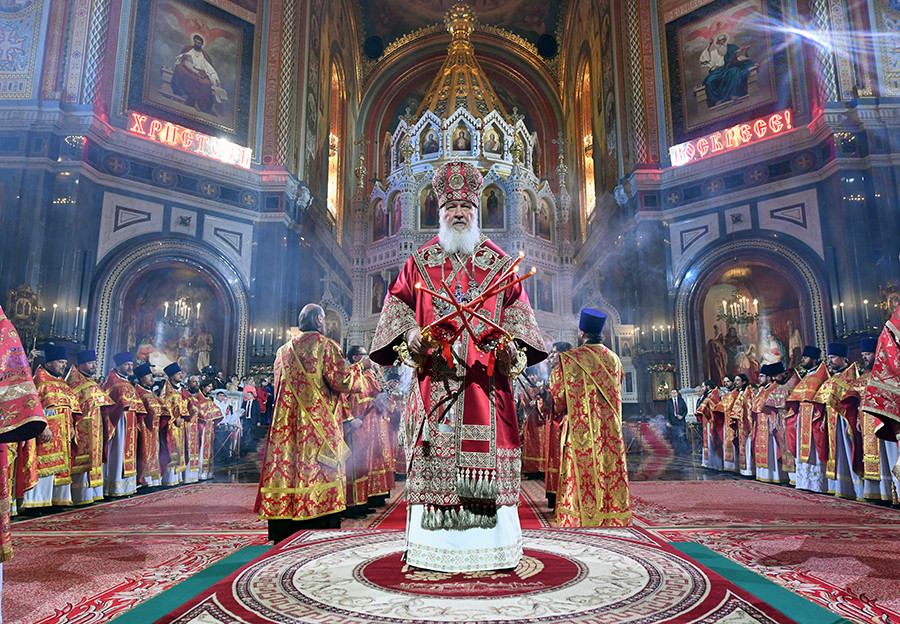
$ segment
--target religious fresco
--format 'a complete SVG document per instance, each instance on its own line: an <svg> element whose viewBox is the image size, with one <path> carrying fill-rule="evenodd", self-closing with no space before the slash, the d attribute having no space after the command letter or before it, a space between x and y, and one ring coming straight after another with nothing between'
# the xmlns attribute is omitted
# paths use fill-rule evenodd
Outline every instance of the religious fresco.
<svg viewBox="0 0 900 624"><path fill-rule="evenodd" d="M434 24L442 24L451 3L447 1L421 0L393 0L389 2L359 2L361 9L366 36L378 35L387 44L412 31ZM480 21L508 30L533 43L537 42L538 37L545 34L554 35L560 15L560 0L480 0L472 6Z"/></svg>
<svg viewBox="0 0 900 624"><path fill-rule="evenodd" d="M553 210L546 199L541 199L540 203L540 207L535 217L535 231L537 236L548 241L552 241L552 220Z"/></svg>
<svg viewBox="0 0 900 624"><path fill-rule="evenodd" d="M771 0L734 0L707 5L666 24L666 34L674 143L702 135L704 130L736 123L783 108L790 108L790 72L787 67L783 38L769 25L780 18L778 3Z"/></svg>
<svg viewBox="0 0 900 624"><path fill-rule="evenodd" d="M34 85L39 81L35 79L35 71L39 52L45 54L41 41L41 19L44 9L44 2L40 0L0 0L0 15L2 19L4 38L4 50L0 58L0 100L15 99L28 99L32 97Z"/></svg>
<svg viewBox="0 0 900 624"><path fill-rule="evenodd" d="M225 304L212 285L196 270L189 266L155 268L145 272L128 288L123 297L122 324L118 332L115 350L129 350L134 356L136 361L149 362L157 373L172 362L176 362L189 374L201 372L204 367L211 365L223 368L227 364L221 361L222 348L225 337Z"/></svg>
<svg viewBox="0 0 900 624"><path fill-rule="evenodd" d="M237 142L246 144L248 136L254 29L253 25L199 0L139 0L137 12L149 18L145 21L138 20L135 26L127 102L130 109L162 118L215 136L224 131L232 135Z"/></svg>
<svg viewBox="0 0 900 624"><path fill-rule="evenodd" d="M727 271L706 293L702 309L703 313L704 375L719 386L724 377L744 372L755 384L761 365L781 362L788 368L798 365L805 338L802 332L801 304L799 297L786 277L778 271L762 265L745 265L740 268Z"/></svg>

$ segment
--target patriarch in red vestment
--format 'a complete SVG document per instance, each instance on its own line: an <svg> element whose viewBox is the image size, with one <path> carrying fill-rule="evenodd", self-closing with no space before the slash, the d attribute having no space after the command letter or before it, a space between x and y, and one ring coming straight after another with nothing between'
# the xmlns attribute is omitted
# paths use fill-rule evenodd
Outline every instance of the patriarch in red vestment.
<svg viewBox="0 0 900 624"><path fill-rule="evenodd" d="M433 327L435 343L423 337L422 329L451 312L455 307L415 286L420 283L432 292L442 292L445 283L458 303L467 304L483 294L494 279L511 266L513 260L479 232L477 218L482 176L470 163L451 162L437 169L432 182L440 204L440 233L409 257L389 290L371 347L372 360L390 366L399 354L416 358L417 378L413 381L401 428L408 466L407 493L408 510L406 559L411 566L447 572L464 572L515 567L521 557L522 542L516 507L520 497L521 447L511 383L515 376L546 357L544 344L521 282L487 298L480 312L512 338L501 349L500 332L482 320L470 320L471 332L456 325Z"/></svg>
<svg viewBox="0 0 900 624"><path fill-rule="evenodd" d="M558 527L613 527L630 526L632 518L622 427L621 385L623 376L622 365L617 355L599 342L607 314L585 307L581 312L579 326L582 344L561 354L559 366L551 374L550 383L553 411L563 416L561 454L556 505L556 523Z"/></svg>

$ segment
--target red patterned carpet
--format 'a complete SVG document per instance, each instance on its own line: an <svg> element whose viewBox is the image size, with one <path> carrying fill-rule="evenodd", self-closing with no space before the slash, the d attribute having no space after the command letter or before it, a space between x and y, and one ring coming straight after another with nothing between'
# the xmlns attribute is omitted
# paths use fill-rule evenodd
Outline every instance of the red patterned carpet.
<svg viewBox="0 0 900 624"><path fill-rule="evenodd" d="M148 529L154 531L193 531L205 533L212 531L266 531L266 523L251 513L257 490L257 484L211 483L207 482L183 486L138 496L124 500L107 502L35 519L15 521L13 535L26 531L140 531Z"/></svg>
<svg viewBox="0 0 900 624"><path fill-rule="evenodd" d="M875 528L854 527L839 529L716 529L712 530L674 529L656 531L666 541L689 541L698 543L822 605L848 619L859 622L900 622L900 547L895 528Z"/></svg>
<svg viewBox="0 0 900 624"><path fill-rule="evenodd" d="M689 526L706 527L712 524L717 526L800 525L818 526L827 525L900 525L900 512L890 509L753 481L735 481L632 482L630 486L634 516L639 526Z"/></svg>
<svg viewBox="0 0 900 624"><path fill-rule="evenodd" d="M60 624L64 623L95 624L108 621L246 546L267 544L266 525L251 512L256 485L203 483L166 490L43 517L15 521L12 527L14 558L3 565L3 619L6 624Z"/></svg>
<svg viewBox="0 0 900 624"><path fill-rule="evenodd" d="M419 623L556 622L583 624L722 622L776 624L794 621L640 529L546 530L524 530L527 551L516 570L460 574L445 574L409 568L399 559L405 543L403 531L326 531L302 533L231 575L157 622L176 624L260 624L268 622L366 624L386 622Z"/></svg>

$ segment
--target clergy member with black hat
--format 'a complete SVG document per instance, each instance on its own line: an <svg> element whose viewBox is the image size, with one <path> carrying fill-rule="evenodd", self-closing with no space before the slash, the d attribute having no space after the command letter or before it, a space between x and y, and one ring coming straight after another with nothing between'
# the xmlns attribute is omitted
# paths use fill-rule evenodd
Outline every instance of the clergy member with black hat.
<svg viewBox="0 0 900 624"><path fill-rule="evenodd" d="M139 486L155 487L161 485L159 430L159 423L166 406L161 401L152 391L153 383L153 376L151 366L148 362L134 368L135 389L145 408L145 415L137 420L138 425L137 456L137 480Z"/></svg>
<svg viewBox="0 0 900 624"><path fill-rule="evenodd" d="M795 369L800 377L803 378L808 373L815 370L819 366L821 358L821 349L815 346L805 345L801 355L800 365Z"/></svg>
<svg viewBox="0 0 900 624"><path fill-rule="evenodd" d="M59 345L50 345L45 348L45 362L36 369L34 376L34 381L47 422L47 426L37 439L34 453L22 453L21 459L29 464L29 469L36 469L38 480L35 486L25 491L22 503L18 508L25 509L57 505L66 506L72 504L70 471L71 465L70 444L73 433L73 419L80 415L81 408L77 397L65 382L64 375L69 365L67 347Z"/></svg>
<svg viewBox="0 0 900 624"><path fill-rule="evenodd" d="M629 526L632 520L622 427L622 403L620 391L624 370L617 355L602 344L600 337L607 315L598 310L584 307L580 317L580 345L559 355L559 366L552 371L549 385L553 412L557 418L562 417L562 449L556 505L556 527Z"/></svg>
<svg viewBox="0 0 900 624"><path fill-rule="evenodd" d="M104 441L101 408L115 404L94 379L97 372L97 359L95 350L86 350L78 353L76 357L76 366L71 368L66 377L66 382L78 397L81 408L82 415L76 424L76 432L72 447L72 482L71 491L73 504L80 505L89 504L103 499L103 453Z"/></svg>
<svg viewBox="0 0 900 624"><path fill-rule="evenodd" d="M163 369L166 376L159 393L160 398L165 408L160 419L159 431L160 443L160 466L162 475L161 482L163 486L173 486L182 483L185 469L185 444L184 419L188 414L188 402L181 393L181 385L185 375L179 365L173 362Z"/></svg>
<svg viewBox="0 0 900 624"><path fill-rule="evenodd" d="M827 365L830 376L819 388L813 401L821 405L825 413L828 455L825 465L828 492L842 498L864 500L864 485L862 477L861 453L855 466L854 457L854 447L861 448L861 441L856 420L851 423L847 421L846 408L841 401L851 392L851 385L856 381L859 372L856 366L850 366L849 354L850 350L849 346L842 343L834 342L827 345Z"/></svg>
<svg viewBox="0 0 900 624"><path fill-rule="evenodd" d="M134 365L132 353L125 351L114 355L115 368L109 373L103 387L115 404L102 408L105 432L104 497L119 497L135 494L137 487L137 418L143 416L146 410L129 378L133 374Z"/></svg>

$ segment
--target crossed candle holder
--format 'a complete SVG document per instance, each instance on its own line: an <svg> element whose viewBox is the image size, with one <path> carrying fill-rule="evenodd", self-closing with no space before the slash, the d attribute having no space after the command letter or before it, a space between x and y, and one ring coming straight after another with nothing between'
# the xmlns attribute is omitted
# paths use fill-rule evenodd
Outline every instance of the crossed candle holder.
<svg viewBox="0 0 900 624"><path fill-rule="evenodd" d="M445 294L433 291L420 282L415 284L415 288L447 303L454 307L454 310L426 326L422 331L422 335L432 346L441 348L442 354L449 367L454 368L451 346L463 331L467 331L479 351L490 354L487 371L488 376L492 376L497 351L505 347L513 338L510 333L480 312L488 299L505 291L515 285L534 275L537 271L534 267L526 274L510 281L504 285L503 282L517 274L519 263L525 255L520 251L517 259L500 275L494 278L483 292L466 303L458 301L444 280L439 281ZM475 331L474 326L480 320L488 329L479 334Z"/></svg>

